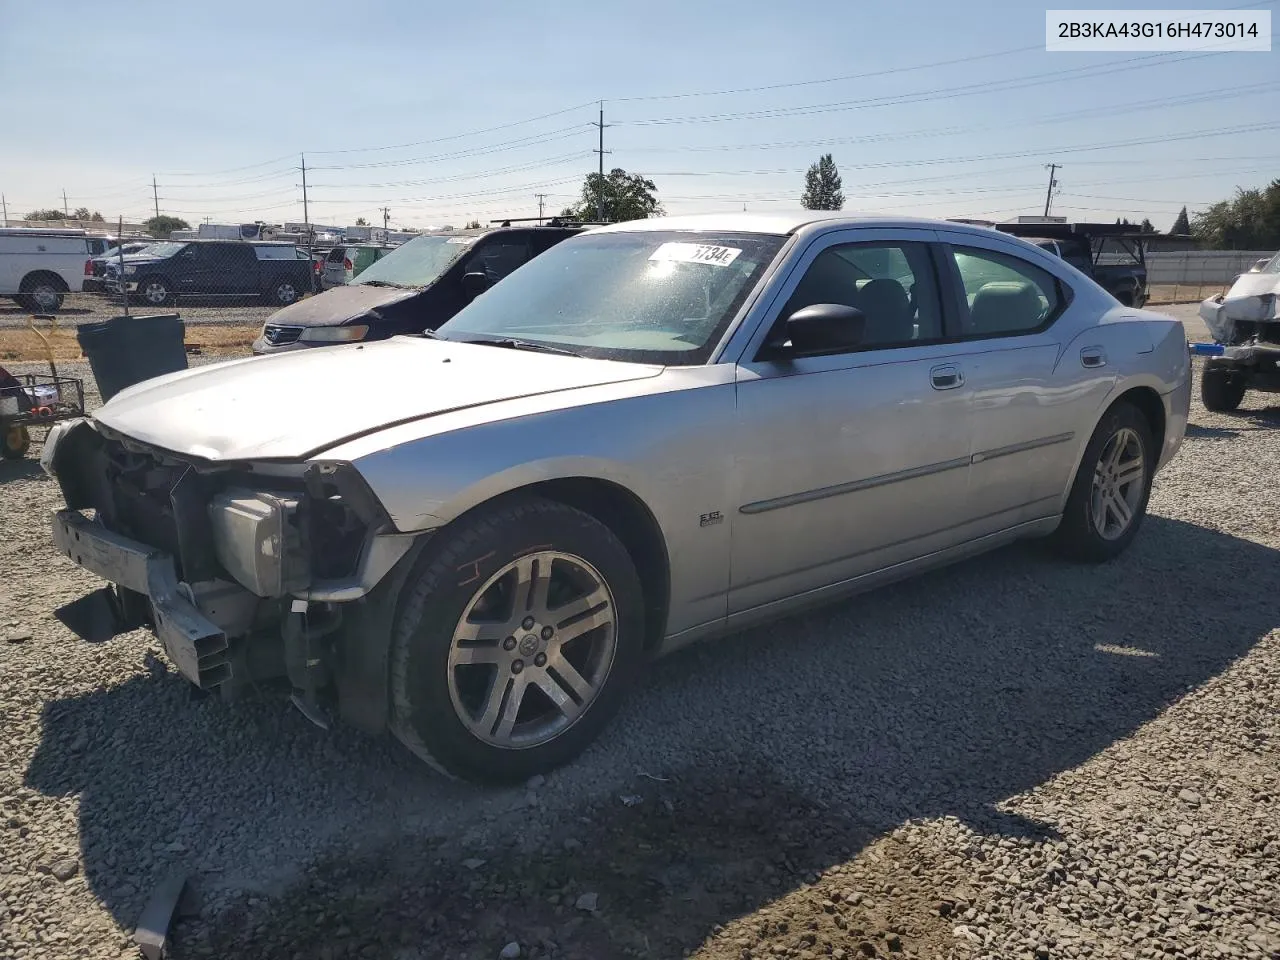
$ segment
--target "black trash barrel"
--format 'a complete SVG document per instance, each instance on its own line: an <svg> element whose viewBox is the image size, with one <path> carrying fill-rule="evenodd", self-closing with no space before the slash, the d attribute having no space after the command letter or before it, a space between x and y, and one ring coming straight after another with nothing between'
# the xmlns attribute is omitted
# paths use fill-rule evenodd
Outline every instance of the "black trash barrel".
<svg viewBox="0 0 1280 960"><path fill-rule="evenodd" d="M102 322L79 325L77 332L77 340L88 361L104 403L121 390L151 378L186 369L188 365L185 347L185 325L178 314L144 316L116 316Z"/></svg>

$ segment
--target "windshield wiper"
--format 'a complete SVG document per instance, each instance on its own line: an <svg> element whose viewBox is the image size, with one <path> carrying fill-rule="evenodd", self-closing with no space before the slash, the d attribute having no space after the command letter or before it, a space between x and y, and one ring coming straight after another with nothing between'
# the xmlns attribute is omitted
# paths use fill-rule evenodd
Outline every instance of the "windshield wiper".
<svg viewBox="0 0 1280 960"><path fill-rule="evenodd" d="M494 339L476 339L456 341L462 343L488 345L560 355L576 357L580 355L570 350L541 343L510 338L496 338Z"/></svg>
<svg viewBox="0 0 1280 960"><path fill-rule="evenodd" d="M358 285L364 285L378 287L388 287L403 288L404 285L386 281L373 279L375 280L360 281Z"/></svg>

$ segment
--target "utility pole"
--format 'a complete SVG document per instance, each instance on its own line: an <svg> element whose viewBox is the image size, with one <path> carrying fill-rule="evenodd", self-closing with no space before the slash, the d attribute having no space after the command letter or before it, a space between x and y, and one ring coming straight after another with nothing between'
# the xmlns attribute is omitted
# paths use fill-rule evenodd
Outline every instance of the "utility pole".
<svg viewBox="0 0 1280 960"><path fill-rule="evenodd" d="M538 208L539 210L538 219L540 226L543 221L544 202L547 195L543 193L539 193L534 195L538 201Z"/></svg>
<svg viewBox="0 0 1280 960"><path fill-rule="evenodd" d="M3 209L3 226L7 226L7 222L8 218L7 213L7 202L2 194L0 194L0 205Z"/></svg>
<svg viewBox="0 0 1280 960"><path fill-rule="evenodd" d="M384 233L386 233L388 229L389 217L389 207L384 206L381 210L383 214L384 224Z"/></svg>
<svg viewBox="0 0 1280 960"><path fill-rule="evenodd" d="M599 145L597 150L598 156L598 176L596 205L597 221L604 221L604 189L603 158L606 152L612 152L604 150L604 130L606 126L604 122L603 101L601 100L600 105L598 126L599 134Z"/></svg>
<svg viewBox="0 0 1280 960"><path fill-rule="evenodd" d="M310 250L311 244L311 231L309 222L308 201L306 178L305 154L301 154L301 163L302 185L304 209L304 226L307 237L308 250Z"/></svg>
<svg viewBox="0 0 1280 960"><path fill-rule="evenodd" d="M69 212L67 200L67 196L64 188L62 192L64 203L64 216L69 219Z"/></svg>
<svg viewBox="0 0 1280 960"><path fill-rule="evenodd" d="M152 183L153 187L153 195L155 215L157 219L160 215L158 204L158 190L154 173L153 174L153 179Z"/></svg>
<svg viewBox="0 0 1280 960"><path fill-rule="evenodd" d="M1049 185L1047 190L1044 211L1044 216L1048 218L1051 205L1054 189L1057 185L1056 174L1056 170L1062 167L1054 162L1046 166L1050 173Z"/></svg>

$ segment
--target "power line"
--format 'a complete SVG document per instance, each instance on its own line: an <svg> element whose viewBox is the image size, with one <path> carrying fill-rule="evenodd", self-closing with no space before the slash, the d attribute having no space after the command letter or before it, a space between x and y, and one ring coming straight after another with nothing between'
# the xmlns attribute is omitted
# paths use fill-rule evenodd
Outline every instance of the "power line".
<svg viewBox="0 0 1280 960"><path fill-rule="evenodd" d="M1044 49L1038 44L1008 50L922 64L833 77L780 83L751 87L671 94L612 98L613 102L633 102L692 98L763 92L775 90L833 83L891 75L1002 57Z"/></svg>

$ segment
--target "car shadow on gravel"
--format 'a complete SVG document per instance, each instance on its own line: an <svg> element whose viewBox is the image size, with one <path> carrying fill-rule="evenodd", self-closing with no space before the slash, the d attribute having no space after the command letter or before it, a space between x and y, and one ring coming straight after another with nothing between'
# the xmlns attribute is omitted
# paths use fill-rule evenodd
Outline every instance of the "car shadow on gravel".
<svg viewBox="0 0 1280 960"><path fill-rule="evenodd" d="M185 686L161 664L119 686L50 702L27 784L49 795L79 794L81 853L89 886L123 926L132 925L148 891L178 862L224 893L206 918L183 926L177 956L492 958L514 939L527 957L679 957L688 948L707 958L740 957L743 946L716 936L721 926L759 910L752 935L819 951L838 935L851 956L863 941L884 954L891 935L910 953L951 934L927 871L908 859L884 861L875 886L834 908L828 880L805 886L905 822L922 818L957 817L979 833L1052 838L1055 826L1024 819L1007 803L1121 740L1241 656L1280 622L1272 591L1280 578L1280 551L1184 522L1153 516L1125 556L1099 567L1067 564L1033 544L1017 546L819 611L682 652L657 664L607 731L580 759L529 791L480 789L431 776L390 744L338 728L324 735L275 702L190 702ZM787 918L779 897L812 896L815 928Z"/></svg>

